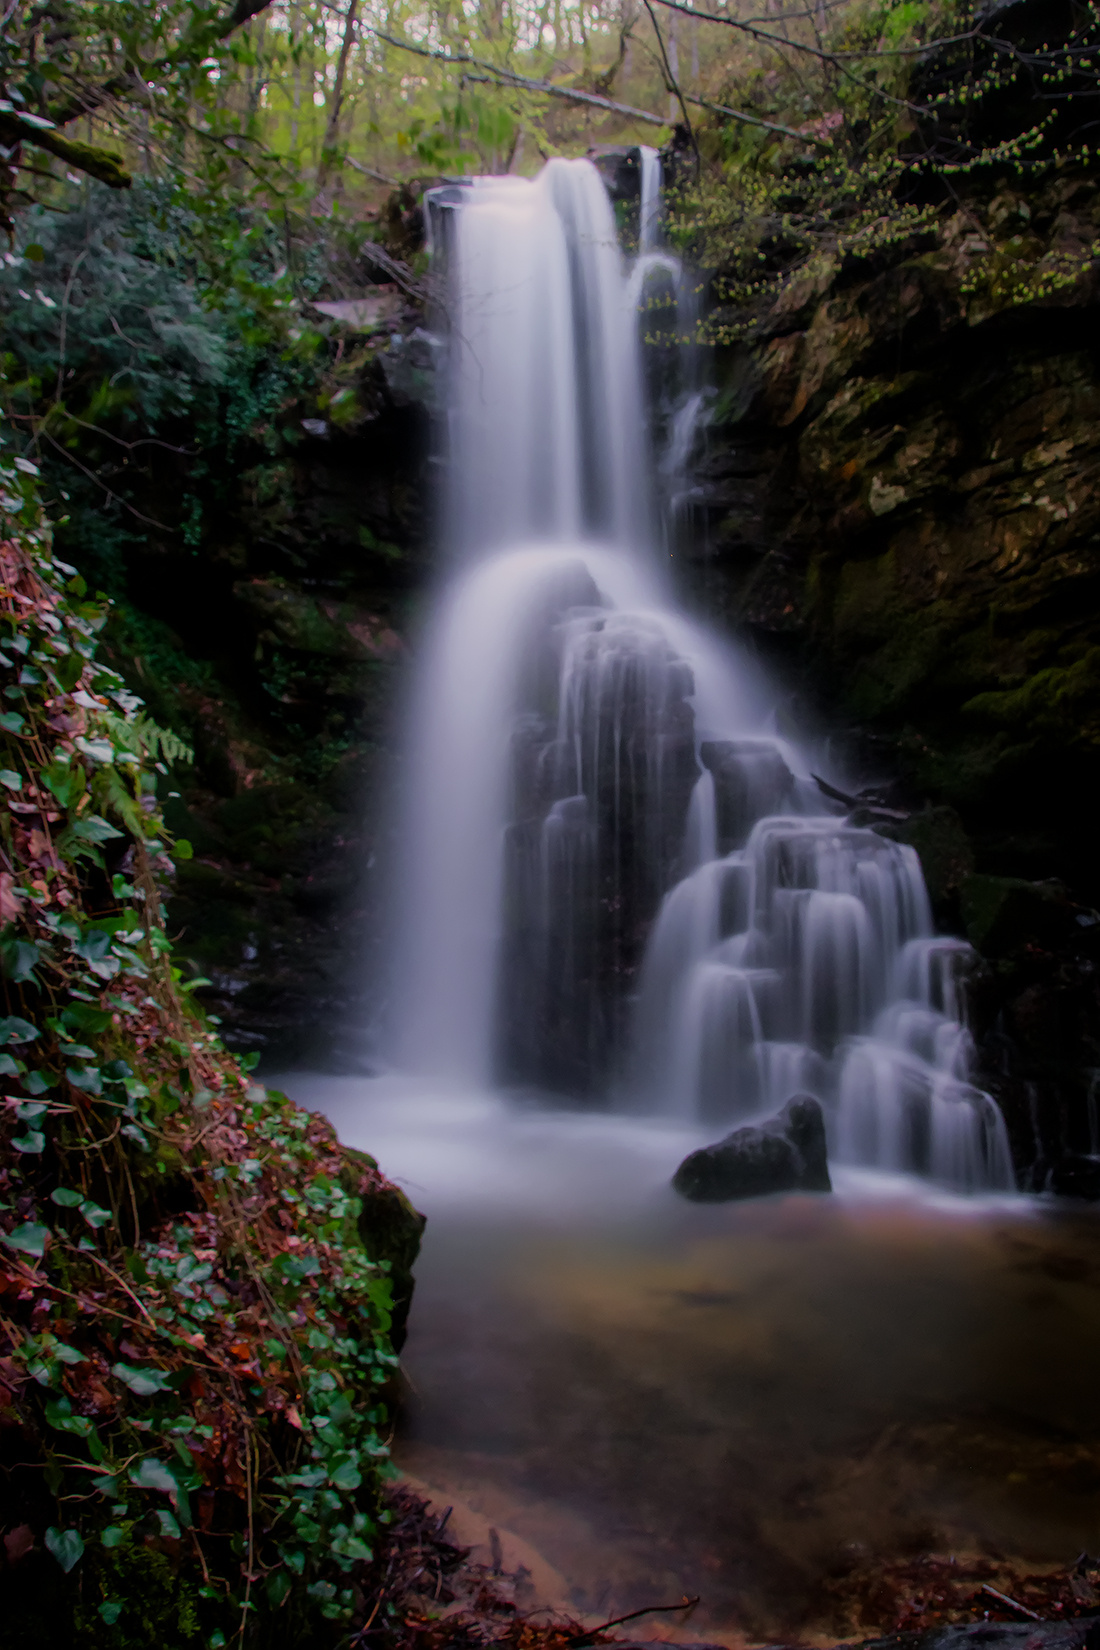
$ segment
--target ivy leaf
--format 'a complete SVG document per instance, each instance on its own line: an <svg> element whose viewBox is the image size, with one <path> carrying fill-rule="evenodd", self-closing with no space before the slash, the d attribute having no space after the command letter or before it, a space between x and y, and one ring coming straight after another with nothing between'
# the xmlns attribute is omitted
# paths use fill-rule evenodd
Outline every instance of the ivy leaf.
<svg viewBox="0 0 1100 1650"><path fill-rule="evenodd" d="M62 1530L51 1526L45 1533L45 1545L62 1569L67 1574L79 1563L84 1551L84 1541L77 1530Z"/></svg>
<svg viewBox="0 0 1100 1650"><path fill-rule="evenodd" d="M267 1578L265 1588L268 1604L274 1609L278 1609L283 1603L291 1589L292 1583L290 1576L284 1570L277 1570Z"/></svg>
<svg viewBox="0 0 1100 1650"><path fill-rule="evenodd" d="M20 1044L32 1041L39 1036L38 1029L29 1022L17 1016L10 1016L0 1020L0 1045Z"/></svg>
<svg viewBox="0 0 1100 1650"><path fill-rule="evenodd" d="M179 1539L181 1533L179 1524L173 1514L166 1509L158 1509L156 1515L160 1523L162 1536Z"/></svg>
<svg viewBox="0 0 1100 1650"><path fill-rule="evenodd" d="M109 840L122 837L124 833L97 815L88 815L74 823L70 828L71 835L81 840L97 844Z"/></svg>
<svg viewBox="0 0 1100 1650"><path fill-rule="evenodd" d="M0 728L13 734L19 734L25 723L25 718L17 712L11 711L0 714Z"/></svg>
<svg viewBox="0 0 1100 1650"><path fill-rule="evenodd" d="M358 1467L354 1456L345 1456L330 1473L330 1481L336 1488L350 1492L360 1488L362 1481L362 1475Z"/></svg>
<svg viewBox="0 0 1100 1650"><path fill-rule="evenodd" d="M72 1415L70 1400L64 1396L55 1400L48 1400L45 1407L45 1416L48 1424L56 1430L80 1436L86 1437L94 1431L94 1424L89 1418Z"/></svg>
<svg viewBox="0 0 1100 1650"><path fill-rule="evenodd" d="M109 1550L119 1546L124 1539L126 1533L121 1526L112 1525L104 1528L101 1533L101 1541L103 1546Z"/></svg>
<svg viewBox="0 0 1100 1650"><path fill-rule="evenodd" d="M157 1490L168 1495L177 1512L186 1524L190 1523L189 1499L183 1484L171 1468L159 1460L150 1457L144 1459L135 1469L131 1469L130 1479L137 1487Z"/></svg>
<svg viewBox="0 0 1100 1650"><path fill-rule="evenodd" d="M355 1535L349 1535L332 1543L332 1552L337 1556L355 1560L370 1561L373 1555L369 1546L359 1537Z"/></svg>
<svg viewBox="0 0 1100 1650"><path fill-rule="evenodd" d="M41 960L41 954L38 946L29 940L6 940L0 947L0 958L5 976L15 984L31 982L37 985L34 969Z"/></svg>
<svg viewBox="0 0 1100 1650"><path fill-rule="evenodd" d="M174 1497L178 1491L176 1479L167 1466L154 1458L145 1458L130 1473L130 1480L136 1487L154 1489ZM112 1373L117 1373L126 1366L116 1365Z"/></svg>
<svg viewBox="0 0 1100 1650"><path fill-rule="evenodd" d="M36 1155L43 1152L45 1145L45 1135L41 1131L33 1130L28 1130L24 1135L12 1137L11 1146L18 1152L30 1155Z"/></svg>
<svg viewBox="0 0 1100 1650"><path fill-rule="evenodd" d="M34 1121L49 1109L46 1102L36 1101L23 1101L16 1108L16 1114L20 1121L29 1123Z"/></svg>
<svg viewBox="0 0 1100 1650"><path fill-rule="evenodd" d="M321 1270L321 1263L319 1257L312 1255L299 1258L290 1256L284 1257L280 1264L284 1277L291 1281L302 1281L307 1278L318 1275Z"/></svg>
<svg viewBox="0 0 1100 1650"><path fill-rule="evenodd" d="M22 789L23 780L19 773L11 769L3 768L0 772L0 783L14 791Z"/></svg>
<svg viewBox="0 0 1100 1650"><path fill-rule="evenodd" d="M56 760L40 770L40 777L62 807L68 809L86 789L86 781L83 767Z"/></svg>
<svg viewBox="0 0 1100 1650"><path fill-rule="evenodd" d="M80 1212L91 1227L98 1229L111 1223L114 1217L110 1211L102 1208L89 1199L81 1203Z"/></svg>
<svg viewBox="0 0 1100 1650"><path fill-rule="evenodd" d="M72 947L73 953L89 963L101 961L109 955L113 936L106 930L99 928L91 928ZM118 836L123 834L108 826L113 835ZM95 841L105 840L97 836L88 839Z"/></svg>
<svg viewBox="0 0 1100 1650"><path fill-rule="evenodd" d="M83 1194L68 1188L58 1187L50 1194L52 1202L61 1207L79 1207L84 1200Z"/></svg>
<svg viewBox="0 0 1100 1650"><path fill-rule="evenodd" d="M73 1086L83 1091L95 1095L102 1094L102 1081L100 1071L95 1067L66 1067L66 1077Z"/></svg>
<svg viewBox="0 0 1100 1650"><path fill-rule="evenodd" d="M163 1370L152 1368L139 1369L120 1362L114 1365L111 1372L138 1396L150 1396L170 1388L172 1375ZM141 1487L169 1489L168 1478L174 1493L176 1484L166 1468L151 1457L141 1462L138 1473L158 1474L166 1475L166 1482L154 1482L152 1477L136 1477L131 1473L132 1480Z"/></svg>
<svg viewBox="0 0 1100 1650"><path fill-rule="evenodd" d="M7 1234L0 1234L0 1240L12 1248L38 1258L44 1256L50 1235L48 1227L32 1223L25 1223Z"/></svg>
<svg viewBox="0 0 1100 1650"><path fill-rule="evenodd" d="M100 1603L98 1607L98 1612L101 1618L107 1626L113 1626L118 1620L124 1608L123 1602L107 1600Z"/></svg>
<svg viewBox="0 0 1100 1650"><path fill-rule="evenodd" d="M108 1011L96 1008L91 1004L75 1001L68 1004L62 1016L65 1023L91 1035L97 1035L106 1030L112 1022L112 1014Z"/></svg>
<svg viewBox="0 0 1100 1650"><path fill-rule="evenodd" d="M0 1076L10 1076L14 1077L20 1075L19 1067L14 1060L11 1055L5 1052L0 1052Z"/></svg>

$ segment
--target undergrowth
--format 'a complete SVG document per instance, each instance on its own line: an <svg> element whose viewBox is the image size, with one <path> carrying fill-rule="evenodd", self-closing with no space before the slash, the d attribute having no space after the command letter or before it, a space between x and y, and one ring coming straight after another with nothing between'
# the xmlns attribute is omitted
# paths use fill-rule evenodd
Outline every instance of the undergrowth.
<svg viewBox="0 0 1100 1650"><path fill-rule="evenodd" d="M7 1645L224 1645L234 1638L271 1645L337 1637L363 1603L358 1583L389 1518L380 1498L388 1467L386 1394L395 1369L391 1260L407 1268L422 1222L367 1158L343 1151L327 1123L263 1087L223 1047L177 967L165 928L164 885L190 845L167 839L155 778L190 754L95 655L108 610L56 556L38 502L35 466L23 457L0 462L0 662L3 666L0 940L6 1011L0 1022L0 1070L6 1081L0 1128L0 1599Z"/></svg>

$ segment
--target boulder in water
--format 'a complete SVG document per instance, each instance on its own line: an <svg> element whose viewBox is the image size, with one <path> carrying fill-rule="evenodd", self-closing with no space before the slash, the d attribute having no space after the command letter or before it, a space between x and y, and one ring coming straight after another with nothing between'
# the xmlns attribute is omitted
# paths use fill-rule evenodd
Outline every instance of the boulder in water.
<svg viewBox="0 0 1100 1650"><path fill-rule="evenodd" d="M797 1190L831 1191L822 1105L814 1097L802 1093L790 1098L775 1116L758 1125L740 1127L714 1145L693 1152L681 1164L672 1181L674 1189L690 1201L719 1202Z"/></svg>

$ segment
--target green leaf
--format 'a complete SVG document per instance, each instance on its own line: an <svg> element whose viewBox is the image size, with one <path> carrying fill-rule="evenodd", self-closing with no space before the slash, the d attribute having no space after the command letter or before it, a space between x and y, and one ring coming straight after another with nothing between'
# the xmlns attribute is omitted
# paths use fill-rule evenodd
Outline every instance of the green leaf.
<svg viewBox="0 0 1100 1650"><path fill-rule="evenodd" d="M168 1494L179 1517L184 1524L190 1524L191 1516L188 1495L180 1468L175 1469L154 1458L146 1458L130 1473L131 1481L139 1487L156 1490ZM199 1482L188 1473L188 1481Z"/></svg>
<svg viewBox="0 0 1100 1650"><path fill-rule="evenodd" d="M20 1044L35 1040L39 1034L37 1028L24 1019L17 1016L10 1016L0 1020L0 1045Z"/></svg>
<svg viewBox="0 0 1100 1650"><path fill-rule="evenodd" d="M349 1456L342 1460L330 1473L330 1481L334 1487L347 1491L354 1491L362 1485L362 1475L353 1457Z"/></svg>
<svg viewBox="0 0 1100 1650"><path fill-rule="evenodd" d="M101 1533L101 1539L103 1546L109 1550L118 1547L125 1538L125 1530L120 1526L112 1525L105 1527Z"/></svg>
<svg viewBox="0 0 1100 1650"><path fill-rule="evenodd" d="M19 939L6 941L0 947L0 958L5 976L14 983L37 982L33 969L41 960L41 954L37 945L30 941Z"/></svg>
<svg viewBox="0 0 1100 1650"><path fill-rule="evenodd" d="M102 1080L101 1075L97 1067L76 1067L68 1066L66 1070L66 1077L73 1086L83 1091L95 1095L102 1094Z"/></svg>
<svg viewBox="0 0 1100 1650"><path fill-rule="evenodd" d="M0 1241L12 1248L32 1256L40 1258L44 1255L50 1235L48 1228L40 1224L26 1223L7 1234L0 1234Z"/></svg>
<svg viewBox="0 0 1100 1650"><path fill-rule="evenodd" d="M268 1604L274 1609L278 1609L282 1604L291 1590L292 1580L285 1570L278 1570L269 1575L266 1581L265 1588Z"/></svg>
<svg viewBox="0 0 1100 1650"><path fill-rule="evenodd" d="M106 1030L112 1024L112 1016L110 1012L82 1002L70 1002L62 1015L65 1022L91 1035L96 1035Z"/></svg>
<svg viewBox="0 0 1100 1650"><path fill-rule="evenodd" d="M22 788L23 781L21 775L13 769L3 768L0 772L0 783L16 792Z"/></svg>
<svg viewBox="0 0 1100 1650"><path fill-rule="evenodd" d="M0 1052L0 1076L20 1076L19 1067L16 1063L11 1055L5 1052Z"/></svg>
<svg viewBox="0 0 1100 1650"><path fill-rule="evenodd" d="M88 1199L81 1204L80 1211L87 1223L94 1229L99 1229L111 1223L114 1218L112 1213Z"/></svg>
<svg viewBox="0 0 1100 1650"><path fill-rule="evenodd" d="M122 1601L102 1601L98 1607L98 1613L106 1625L113 1626L118 1620L124 1609Z"/></svg>
<svg viewBox="0 0 1100 1650"><path fill-rule="evenodd" d="M11 1146L17 1151L24 1154L35 1155L42 1153L45 1146L45 1135L41 1131L33 1130L28 1130L24 1135L12 1137Z"/></svg>
<svg viewBox="0 0 1100 1650"><path fill-rule="evenodd" d="M61 1530L51 1526L45 1533L45 1546L67 1575L79 1563L84 1551L84 1541L77 1530Z"/></svg>
<svg viewBox="0 0 1100 1650"><path fill-rule="evenodd" d="M300 1257L284 1256L280 1263L283 1274L289 1281L302 1281L307 1278L318 1275L321 1270L321 1263L316 1255Z"/></svg>
<svg viewBox="0 0 1100 1650"><path fill-rule="evenodd" d="M16 1108L16 1114L21 1122L33 1122L49 1110L46 1102L34 1100L21 1101Z"/></svg>
<svg viewBox="0 0 1100 1650"><path fill-rule="evenodd" d="M158 1509L156 1515L160 1524L162 1536L179 1539L181 1533L179 1524L173 1514L166 1509Z"/></svg>
<svg viewBox="0 0 1100 1650"><path fill-rule="evenodd" d="M138 1396L150 1396L171 1388L171 1376L169 1372L153 1368L136 1368L120 1362L112 1366L112 1373ZM142 1487L166 1489L170 1487L174 1494L177 1482L163 1465L150 1457L140 1463L139 1472L146 1473L147 1477L137 1477L131 1474L132 1481ZM165 1483L153 1482L157 1472L165 1476Z"/></svg>
<svg viewBox="0 0 1100 1650"><path fill-rule="evenodd" d="M66 762L56 760L40 770L40 777L62 807L68 809L86 789L86 780L82 767Z"/></svg>
<svg viewBox="0 0 1100 1650"><path fill-rule="evenodd" d="M90 928L72 947L73 953L89 963L101 961L110 953L113 937L110 932L101 928ZM95 837L90 840L104 840L101 838ZM119 831L114 835L122 835Z"/></svg>
<svg viewBox="0 0 1100 1650"><path fill-rule="evenodd" d="M91 1419L73 1415L70 1400L63 1396L57 1399L48 1400L45 1407L45 1416L48 1424L54 1429L79 1436L87 1436L95 1430Z"/></svg>
<svg viewBox="0 0 1100 1650"><path fill-rule="evenodd" d="M40 244L32 242L24 248L23 255L26 259L36 263L42 263L45 259L45 253L43 248Z"/></svg>
<svg viewBox="0 0 1100 1650"><path fill-rule="evenodd" d="M0 714L0 727L6 731L16 735L20 733L25 723L25 718L17 712L11 711Z"/></svg>
<svg viewBox="0 0 1100 1650"><path fill-rule="evenodd" d="M75 822L71 829L71 834L83 840L97 844L113 839L121 838L124 833L97 815L89 815Z"/></svg>
<svg viewBox="0 0 1100 1650"><path fill-rule="evenodd" d="M193 859L193 848L191 842L183 838L178 838L173 845L171 852L176 859L189 860Z"/></svg>
<svg viewBox="0 0 1100 1650"><path fill-rule="evenodd" d="M52 1202L61 1207L79 1207L84 1200L82 1193L68 1188L58 1187L50 1194Z"/></svg>
<svg viewBox="0 0 1100 1650"><path fill-rule="evenodd" d="M174 1497L178 1492L178 1485L174 1476L167 1466L154 1458L149 1457L142 1460L136 1468L131 1469L130 1480L136 1487L156 1490ZM126 1366L115 1365L113 1373L117 1373ZM157 1387L152 1390L161 1390Z"/></svg>
<svg viewBox="0 0 1100 1650"><path fill-rule="evenodd" d="M65 692L73 692L82 673L85 662L82 656L74 651L67 655L56 664L55 670L59 684ZM83 578L78 575L70 581L67 588L82 597L86 592L87 587Z"/></svg>

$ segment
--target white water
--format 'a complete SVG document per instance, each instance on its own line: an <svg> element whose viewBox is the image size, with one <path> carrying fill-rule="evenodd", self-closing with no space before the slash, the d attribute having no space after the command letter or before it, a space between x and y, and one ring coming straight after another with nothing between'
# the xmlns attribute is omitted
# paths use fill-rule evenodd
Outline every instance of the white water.
<svg viewBox="0 0 1100 1650"><path fill-rule="evenodd" d="M958 983L967 948L935 936L915 852L827 813L800 753L772 736L770 687L742 653L708 635L675 608L657 556L636 313L649 268L676 269L656 242L657 157L642 154L641 257L625 266L603 182L588 162L552 160L535 180L492 178L440 192L429 210L444 219L451 329L448 522L455 567L427 632L413 718L396 1000L398 1064L459 1086L503 1083L714 1129L768 1112L799 1090L816 1094L826 1108L833 1156L846 1162L920 1174L964 1190L1012 1186L1005 1125L993 1101L973 1086ZM672 437L676 463L687 463L696 405Z"/></svg>

